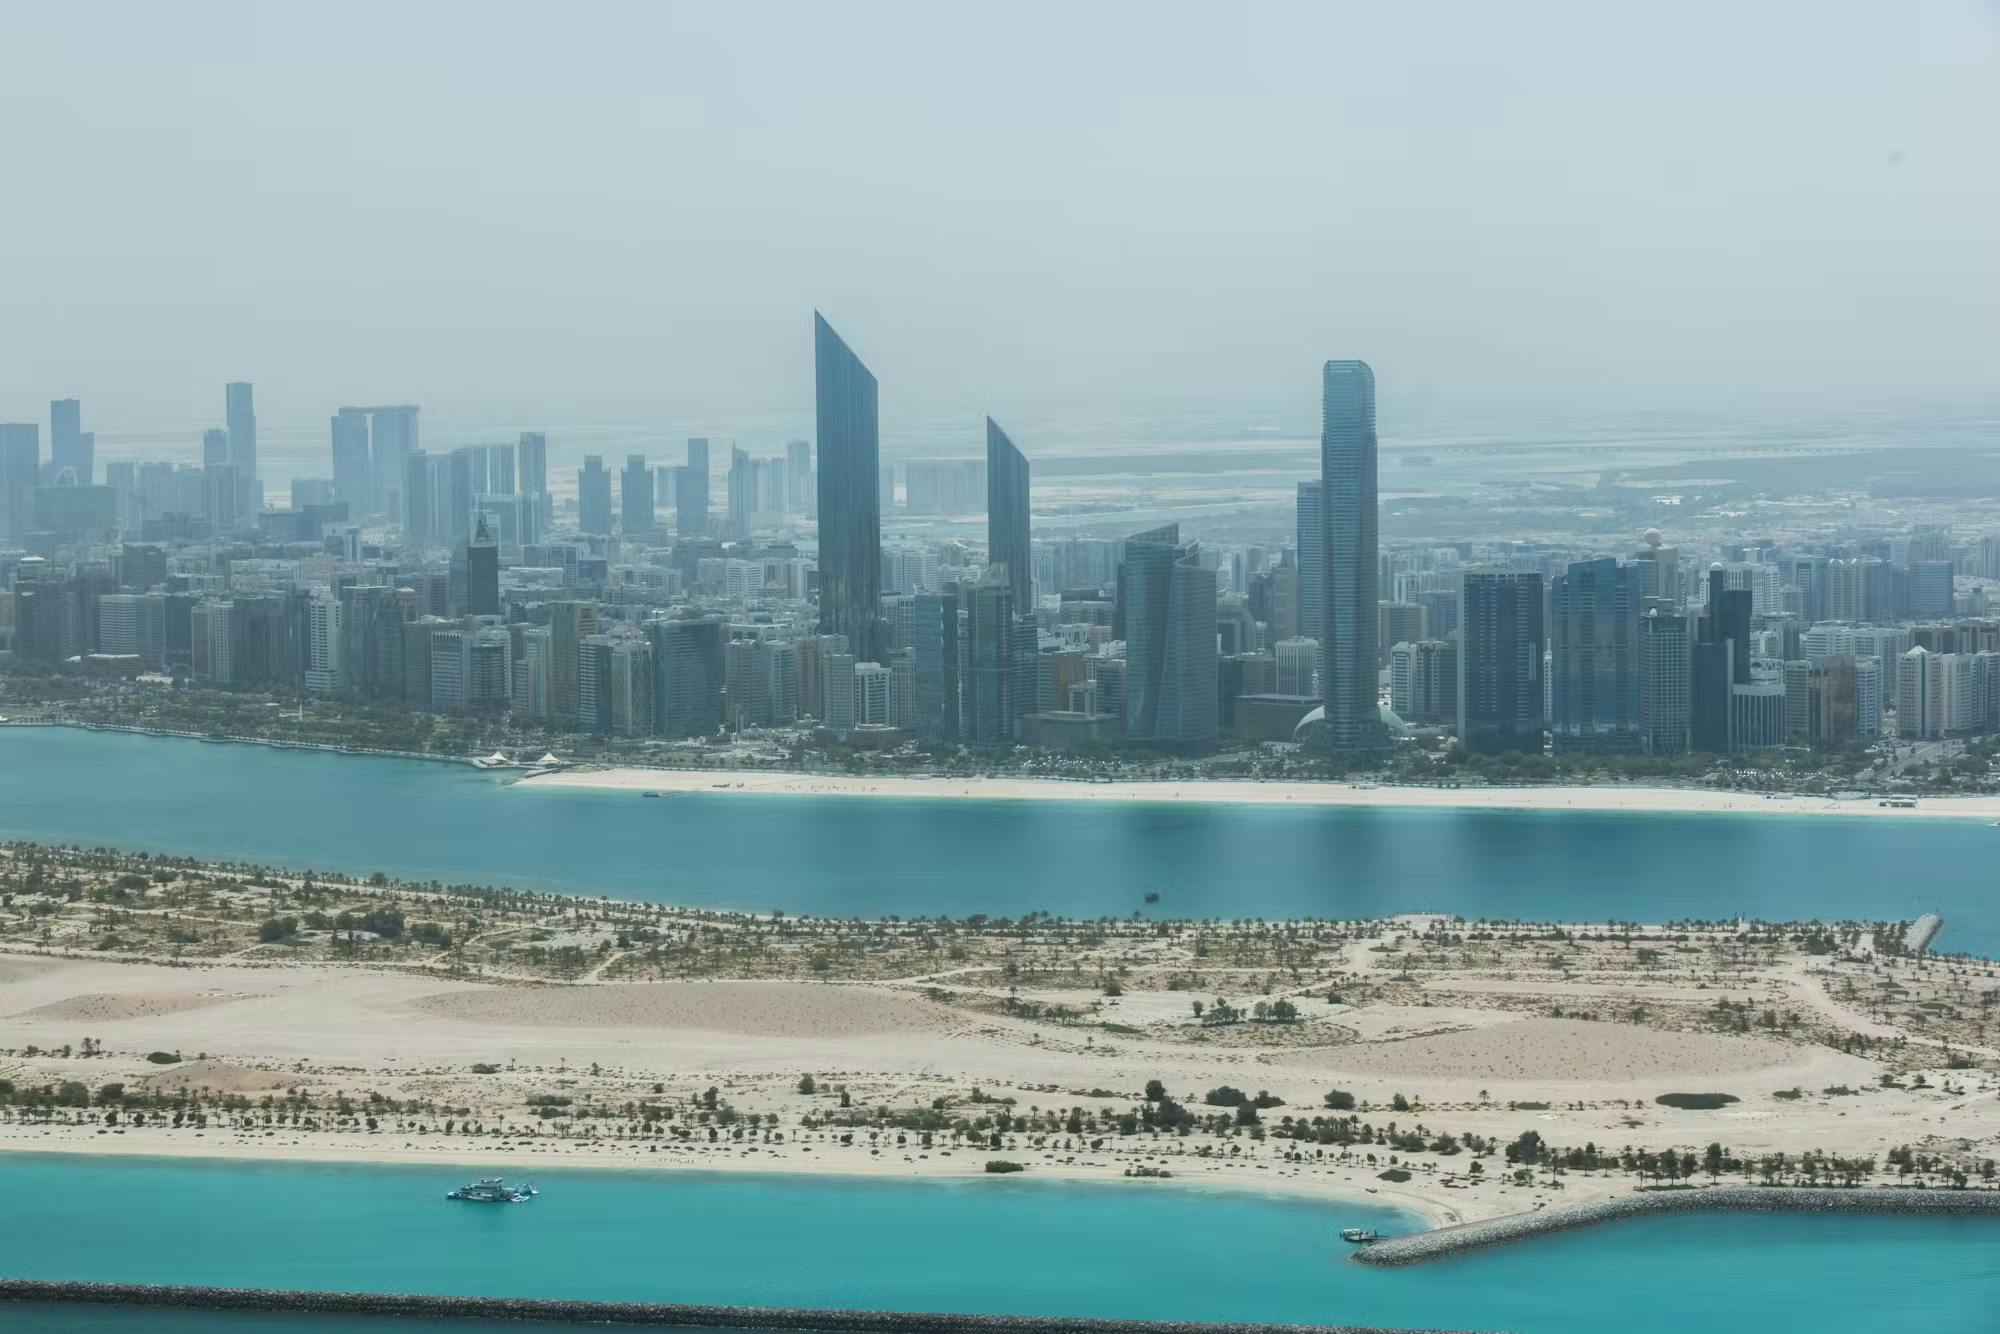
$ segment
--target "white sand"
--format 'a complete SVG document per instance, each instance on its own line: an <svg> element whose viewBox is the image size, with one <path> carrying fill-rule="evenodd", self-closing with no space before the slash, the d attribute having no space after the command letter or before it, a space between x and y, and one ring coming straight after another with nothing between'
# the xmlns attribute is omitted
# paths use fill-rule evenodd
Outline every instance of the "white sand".
<svg viewBox="0 0 2000 1334"><path fill-rule="evenodd" d="M1875 798L1844 800L1815 796L1772 796L1701 789L1637 786L1436 788L1239 780L1087 782L1013 777L836 776L790 772L702 771L609 768L572 770L524 779L512 786L524 789L569 788L635 792L855 796L946 799L1228 803L1543 811L1808 814L2000 820L2000 796L1924 798L1913 808L1884 807Z"/></svg>
<svg viewBox="0 0 2000 1334"><path fill-rule="evenodd" d="M236 998L228 995L171 993L85 993L71 996L27 1010L16 1017L99 1024L160 1017L225 1004Z"/></svg>
<svg viewBox="0 0 2000 1334"><path fill-rule="evenodd" d="M748 981L705 982L478 988L444 992L417 998L412 1007L449 1020L504 1027L557 1027L696 1030L755 1038L822 1040L861 1036L944 1032L963 1023L960 1016L909 994L835 985Z"/></svg>
<svg viewBox="0 0 2000 1334"><path fill-rule="evenodd" d="M1326 1054L1325 1061L1340 1070L1405 1078L1560 1081L1622 1084L1643 1079L1716 1077L1784 1067L1797 1058L1798 1050L1773 1042L1711 1034L1662 1031L1615 1023L1545 1018L1529 1018L1447 1033L1349 1047Z"/></svg>

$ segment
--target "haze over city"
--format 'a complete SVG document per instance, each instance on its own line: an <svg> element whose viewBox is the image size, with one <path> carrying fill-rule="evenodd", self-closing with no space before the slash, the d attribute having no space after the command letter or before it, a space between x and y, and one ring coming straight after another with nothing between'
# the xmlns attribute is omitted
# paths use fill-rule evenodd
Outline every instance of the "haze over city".
<svg viewBox="0 0 2000 1334"><path fill-rule="evenodd" d="M523 5L344 6L336 15L265 6L9 6L0 100L0 166L18 193L0 229L11 267L0 418L27 418L52 396L83 397L106 436L206 422L218 382L255 381L268 436L319 428L338 402L422 401L435 429L639 423L663 433L791 431L811 416L805 312L824 308L884 376L887 440L969 424L983 411L1037 421L1087 413L1120 421L1215 408L1283 426L1314 421L1313 369L1327 356L1366 356L1383 374L1385 432L1407 419L1673 410L1844 410L1990 404L2000 359L2000 189L1987 132L2000 117L2000 11L1990 4L1260 6L1227 22L1198 6L1014 6L1000 19L930 6L584 6L556 18Z"/></svg>

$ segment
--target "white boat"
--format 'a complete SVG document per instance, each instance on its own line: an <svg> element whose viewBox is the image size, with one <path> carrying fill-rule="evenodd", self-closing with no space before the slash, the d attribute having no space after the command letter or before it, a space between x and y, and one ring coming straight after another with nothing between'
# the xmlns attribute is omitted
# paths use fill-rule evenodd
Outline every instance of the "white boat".
<svg viewBox="0 0 2000 1334"><path fill-rule="evenodd" d="M1380 1239L1379 1234L1372 1230L1357 1228L1346 1228L1341 1230L1340 1237L1343 1241L1352 1244L1367 1244L1372 1243Z"/></svg>

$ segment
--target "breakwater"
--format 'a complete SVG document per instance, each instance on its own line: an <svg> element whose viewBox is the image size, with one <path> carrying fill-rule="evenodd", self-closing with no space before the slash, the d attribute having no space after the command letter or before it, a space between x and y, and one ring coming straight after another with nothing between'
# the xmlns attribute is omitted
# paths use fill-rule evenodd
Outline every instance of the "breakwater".
<svg viewBox="0 0 2000 1334"><path fill-rule="evenodd" d="M1779 1187L1735 1186L1641 1191L1609 1199L1457 1225L1385 1240L1357 1249L1353 1258L1364 1263L1383 1266L1410 1265L1467 1251L1616 1220L1670 1213L1729 1212L1797 1212L2000 1216L2000 1191L1878 1187Z"/></svg>
<svg viewBox="0 0 2000 1334"><path fill-rule="evenodd" d="M802 1334L1412 1334L1416 1331L1339 1326L1193 1322L852 1310L835 1310L309 1291L0 1279L0 1302L107 1306L213 1311L601 1325L640 1328L784 1331Z"/></svg>

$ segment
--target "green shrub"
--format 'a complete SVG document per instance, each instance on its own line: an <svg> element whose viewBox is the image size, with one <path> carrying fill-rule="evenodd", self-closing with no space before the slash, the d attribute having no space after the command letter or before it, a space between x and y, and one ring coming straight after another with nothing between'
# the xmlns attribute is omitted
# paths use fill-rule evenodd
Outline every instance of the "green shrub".
<svg viewBox="0 0 2000 1334"><path fill-rule="evenodd" d="M986 1161L984 1169L987 1174L1003 1174L1023 1172L1025 1169L1021 1163L1006 1160L995 1159Z"/></svg>
<svg viewBox="0 0 2000 1334"><path fill-rule="evenodd" d="M1736 1096L1724 1093L1668 1093L1655 1098L1657 1104L1684 1110L1714 1110L1739 1101Z"/></svg>

